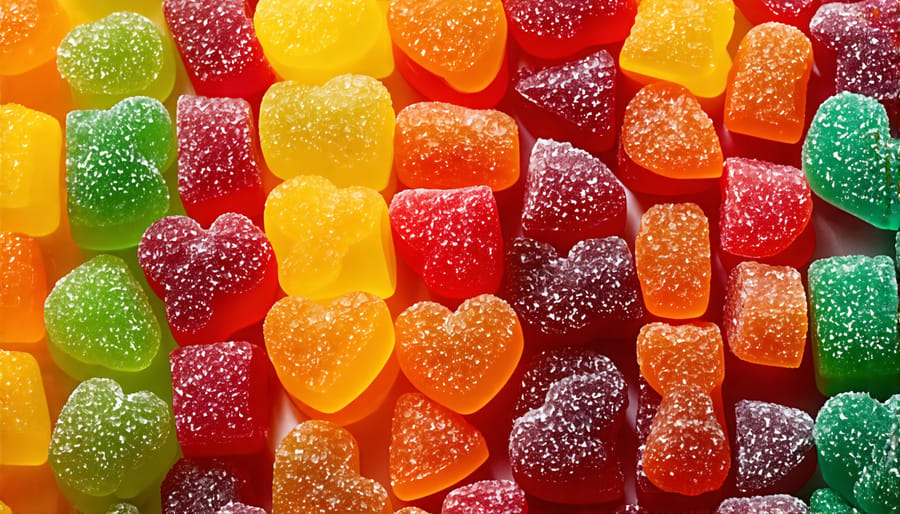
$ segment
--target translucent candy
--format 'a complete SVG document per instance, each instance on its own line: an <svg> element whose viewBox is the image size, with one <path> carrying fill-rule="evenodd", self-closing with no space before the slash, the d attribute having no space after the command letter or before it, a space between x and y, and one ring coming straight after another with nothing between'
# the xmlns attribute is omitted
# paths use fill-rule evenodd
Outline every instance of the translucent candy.
<svg viewBox="0 0 900 514"><path fill-rule="evenodd" d="M522 215L523 236L552 244L561 252L566 252L580 240L599 238L620 234L624 230L626 214L626 198L625 189L603 162L588 153L569 144L546 139L538 139L533 146L525 182L525 197Z"/></svg>
<svg viewBox="0 0 900 514"><path fill-rule="evenodd" d="M57 66L61 76L69 82L75 103L83 108L107 108L126 98L134 96L148 96L161 101L165 100L173 89L175 78L175 62L171 44L166 36L148 18L132 12L119 11L99 20L77 26L63 39L57 50Z"/></svg>
<svg viewBox="0 0 900 514"><path fill-rule="evenodd" d="M461 414L469 414L482 408L503 388L515 370L523 350L524 342L521 327L514 311L505 301L492 295L481 295L464 301L454 312L435 302L419 302L405 309L395 321L397 359L404 374L415 387L433 400Z"/></svg>
<svg viewBox="0 0 900 514"><path fill-rule="evenodd" d="M637 342L637 359L642 375L659 394L665 396L686 385L694 386L708 394L712 394L724 381L725 369L723 343L719 329L715 324L707 322L696 322L691 324L677 325L655 322L642 327Z"/></svg>
<svg viewBox="0 0 900 514"><path fill-rule="evenodd" d="M723 501L716 509L715 514L809 514L809 510L806 504L799 498L785 494L778 494L780 495L758 496L743 498L730 498Z"/></svg>
<svg viewBox="0 0 900 514"><path fill-rule="evenodd" d="M138 249L138 260L151 288L166 303L166 316L176 342L183 345L222 341L239 329L257 322L263 318L275 298L277 283L275 255L265 234L248 219L238 214L226 213L215 220L207 231L190 218L178 216L164 217L146 230Z"/></svg>
<svg viewBox="0 0 900 514"><path fill-rule="evenodd" d="M516 121L504 112L493 110L477 110L442 102L422 102L406 106L397 116L394 144L394 160L398 179L408 187L446 189L485 185L496 191L511 187L519 179L519 135Z"/></svg>
<svg viewBox="0 0 900 514"><path fill-rule="evenodd" d="M166 475L161 488L163 514L217 514L220 508L231 502L251 502L256 498L250 482L250 477L246 470L234 464L217 459L200 459L182 458L176 462Z"/></svg>
<svg viewBox="0 0 900 514"><path fill-rule="evenodd" d="M442 507L441 514L527 514L528 510L525 494L512 480L486 480L463 486L452 491L445 497Z"/></svg>
<svg viewBox="0 0 900 514"><path fill-rule="evenodd" d="M461 416L433 402L420 393L408 393L399 397L395 406L391 425L390 464L391 485L396 496L402 500L407 501L425 497L453 485L468 476L488 459L488 446L480 432Z"/></svg>
<svg viewBox="0 0 900 514"><path fill-rule="evenodd" d="M289 81L276 83L267 91L260 106L259 131L261 146L267 164L276 176L287 179L300 175L323 175L339 187L358 185L380 190L388 186L393 158L393 138L395 119L390 93L381 82L371 77L360 75L342 75L316 87ZM354 0L361 4L365 0Z"/></svg>
<svg viewBox="0 0 900 514"><path fill-rule="evenodd" d="M448 190L414 189L402 191L394 196L390 205L389 214L397 252L416 273L420 274L429 290L436 294L451 298L469 298L480 294L497 292L503 273L503 242L496 200L487 185Z"/></svg>
<svg viewBox="0 0 900 514"><path fill-rule="evenodd" d="M865 466L853 488L853 492L857 502L865 512L873 514L886 514L895 513L900 506L900 455L897 450L899 445L896 420L893 429L887 437L884 448L876 448L871 462Z"/></svg>
<svg viewBox="0 0 900 514"><path fill-rule="evenodd" d="M614 237L581 241L573 247L565 258L560 257L551 245L525 238L513 238L506 255L506 274L501 296L505 298L515 310L526 328L547 336L564 336L567 343L583 342L594 337L632 334L644 315L633 258L630 250L622 238Z"/></svg>
<svg viewBox="0 0 900 514"><path fill-rule="evenodd" d="M136 246L149 225L166 214L169 207L169 192L162 174L175 159L175 131L167 110L159 101L144 97L133 97L122 101L107 111L73 111L68 114L66 124L66 182L68 194L68 212L73 239L82 248L98 250L113 250Z"/></svg>
<svg viewBox="0 0 900 514"><path fill-rule="evenodd" d="M813 514L863 514L859 510L854 507L836 492L828 488L815 490L810 499L810 512Z"/></svg>
<svg viewBox="0 0 900 514"><path fill-rule="evenodd" d="M47 295L47 281L42 253L37 242L29 236L10 232L0 232L0 343L19 342L38 342L44 335L44 301Z"/></svg>
<svg viewBox="0 0 900 514"><path fill-rule="evenodd" d="M528 493L548 501L570 504L585 504L611 501L623 496L624 477L618 455L617 442L619 430L624 419L627 402L626 384L621 373L608 373L603 375L587 374L572 375L555 382L549 388L545 401L541 407L529 411L514 421L509 442L509 456L515 481Z"/></svg>
<svg viewBox="0 0 900 514"><path fill-rule="evenodd" d="M37 466L46 462L50 435L51 422L40 369L33 355L24 352L0 350L0 466Z"/></svg>
<svg viewBox="0 0 900 514"><path fill-rule="evenodd" d="M132 504L124 502L122 502L110 506L106 512L106 514L141 514L138 508Z"/></svg>
<svg viewBox="0 0 900 514"><path fill-rule="evenodd" d="M230 502L218 510L215 514L267 514L267 512L262 508L250 506L237 502Z"/></svg>
<svg viewBox="0 0 900 514"><path fill-rule="evenodd" d="M0 76L24 74L50 60L55 56L56 48L69 26L65 14L55 0L4 0L0 5L0 10L4 15L3 25L0 29Z"/></svg>
<svg viewBox="0 0 900 514"><path fill-rule="evenodd" d="M598 152L611 148L615 140L615 96L616 68L614 59L605 49L579 59L538 69L522 68L512 84L517 113L525 126L534 137L561 139L587 151Z"/></svg>

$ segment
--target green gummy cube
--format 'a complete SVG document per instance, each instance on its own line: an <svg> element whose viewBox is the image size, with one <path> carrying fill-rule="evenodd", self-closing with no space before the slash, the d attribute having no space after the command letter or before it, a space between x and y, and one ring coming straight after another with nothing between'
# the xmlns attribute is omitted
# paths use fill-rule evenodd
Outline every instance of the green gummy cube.
<svg viewBox="0 0 900 514"><path fill-rule="evenodd" d="M810 499L810 514L862 514L859 510L854 507L836 492L828 488L815 490Z"/></svg>
<svg viewBox="0 0 900 514"><path fill-rule="evenodd" d="M862 509L869 514L892 514L900 512L900 452L900 426L896 424L897 419L895 414L895 424L886 439L885 446L876 449L872 460L862 471L853 489L855 499Z"/></svg>

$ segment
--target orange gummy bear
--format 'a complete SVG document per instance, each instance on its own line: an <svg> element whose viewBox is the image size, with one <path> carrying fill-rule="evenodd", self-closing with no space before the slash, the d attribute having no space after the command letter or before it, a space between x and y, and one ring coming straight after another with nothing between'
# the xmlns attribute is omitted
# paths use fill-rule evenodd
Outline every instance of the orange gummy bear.
<svg viewBox="0 0 900 514"><path fill-rule="evenodd" d="M35 240L28 236L16 233L0 232L0 343L38 342L44 335L45 331L43 313L44 302L47 295L46 275L41 250Z"/></svg>
<svg viewBox="0 0 900 514"><path fill-rule="evenodd" d="M297 425L282 441L276 450L273 478L273 514L313 514L342 512L360 514L391 514L393 510L385 488L379 482L359 476L359 451L357 442L350 432L330 422L318 420L312 420Z"/></svg>
<svg viewBox="0 0 900 514"><path fill-rule="evenodd" d="M725 101L724 122L728 130L765 139L794 144L802 137L805 117L807 85L813 63L813 52L811 42L800 30L792 26L774 22L769 22L754 27L746 34L739 47L734 64L730 71Z"/></svg>
<svg viewBox="0 0 900 514"><path fill-rule="evenodd" d="M522 330L515 312L504 300L492 295L483 295L464 301L454 314L442 304L431 302L420 302L410 307L398 316L395 324L397 355L401 370L414 386L433 400L459 413L468 414L477 411L490 401L503 387L516 368L522 353L524 344Z"/></svg>
<svg viewBox="0 0 900 514"><path fill-rule="evenodd" d="M489 453L486 442L481 433L461 416L444 408L418 393L407 393L398 398L393 415L390 451L390 471L392 488L396 496L402 500L407 501L425 497L453 485L468 476L487 460Z"/></svg>
<svg viewBox="0 0 900 514"><path fill-rule="evenodd" d="M700 207L692 203L654 205L643 214L635 245L635 264L646 309L656 316L673 319L686 319L699 317L706 311L709 299L711 275L711 258L708 220Z"/></svg>
<svg viewBox="0 0 900 514"><path fill-rule="evenodd" d="M723 383L725 372L723 341L719 328L714 323L698 322L679 326L662 323L651 323L642 327L637 340L637 358L641 373L651 387L661 395L665 396L683 385L694 385L707 394L711 394Z"/></svg>

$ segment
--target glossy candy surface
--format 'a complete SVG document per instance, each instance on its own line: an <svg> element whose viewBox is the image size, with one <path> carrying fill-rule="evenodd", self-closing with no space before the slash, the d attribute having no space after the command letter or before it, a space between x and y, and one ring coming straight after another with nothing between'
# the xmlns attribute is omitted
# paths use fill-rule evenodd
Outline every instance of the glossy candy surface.
<svg viewBox="0 0 900 514"><path fill-rule="evenodd" d="M0 374L3 378L0 382L0 450L0 466L35 466L44 464L47 460L51 423L40 369L37 361L29 353L0 350Z"/></svg>
<svg viewBox="0 0 900 514"><path fill-rule="evenodd" d="M19 342L38 342L44 335L44 303L47 293L47 281L43 256L40 248L34 239L25 235L9 232L0 232L0 343Z"/></svg>

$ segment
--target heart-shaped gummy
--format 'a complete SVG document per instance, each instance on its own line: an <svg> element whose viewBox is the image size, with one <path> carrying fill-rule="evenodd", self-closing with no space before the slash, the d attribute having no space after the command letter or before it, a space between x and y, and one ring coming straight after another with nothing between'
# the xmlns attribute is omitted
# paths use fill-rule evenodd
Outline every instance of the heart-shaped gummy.
<svg viewBox="0 0 900 514"><path fill-rule="evenodd" d="M265 225L279 263L278 270L281 288L289 295L311 298L333 298L352 291L365 291L387 298L393 294L396 283L396 266L387 207L382 196L370 188L355 186L339 189L325 178L317 176L299 176L282 183L271 192L266 202L265 213Z"/></svg>
<svg viewBox="0 0 900 514"><path fill-rule="evenodd" d="M525 493L513 480L484 480L460 487L448 493L443 502L440 514L528 514L528 505Z"/></svg>
<svg viewBox="0 0 900 514"><path fill-rule="evenodd" d="M357 292L341 296L325 306L305 298L289 297L279 300L271 309L265 320L264 333L268 353L282 384L291 396L316 410L326 413L333 413L348 405L372 383L387 363L394 348L394 331L391 316L387 306L379 297L368 293Z"/></svg>
<svg viewBox="0 0 900 514"><path fill-rule="evenodd" d="M298 425L286 435L276 450L273 483L273 514L305 514L322 513L389 514L393 511L385 489L379 482L359 476L359 452L357 442L350 432L330 422L318 420L312 420Z"/></svg>
<svg viewBox="0 0 900 514"><path fill-rule="evenodd" d="M130 498L136 496L166 473L176 456L177 442L172 415L168 405L152 393L142 391L125 395L117 382L102 378L92 378L81 383L73 392L62 409L51 439L49 450L50 466L70 500L78 507L90 512L98 510L96 506L112 503L119 498Z"/></svg>
<svg viewBox="0 0 900 514"><path fill-rule="evenodd" d="M277 288L277 280L275 256L266 235L247 218L239 214L227 213L219 216L206 231L193 219L181 216L172 216L161 219L148 228L141 240L138 250L138 259L150 286L165 301L167 319L176 341L181 345L222 341L239 329L252 324L263 318L274 299Z"/></svg>
<svg viewBox="0 0 900 514"><path fill-rule="evenodd" d="M900 181L900 140L890 138L890 124L885 109L877 100L861 95L844 92L831 97L821 104L808 130L802 152L803 169L813 192L831 204L879 228L894 230L900 229L900 192L897 185Z"/></svg>
<svg viewBox="0 0 900 514"><path fill-rule="evenodd" d="M454 313L442 305L434 302L420 302L410 307L399 315L395 323L397 354L400 367L404 374L417 389L439 403L459 413L468 414L479 410L501 390L515 369L523 350L523 336L516 314L506 302L492 295L482 295L463 302Z"/></svg>
<svg viewBox="0 0 900 514"><path fill-rule="evenodd" d="M641 373L650 385L661 395L665 395L687 384L695 386L708 394L712 394L722 383L725 375L724 354L724 345L720 331L714 323L700 322L682 325L670 325L666 323L654 322L642 327L637 342L637 357Z"/></svg>

